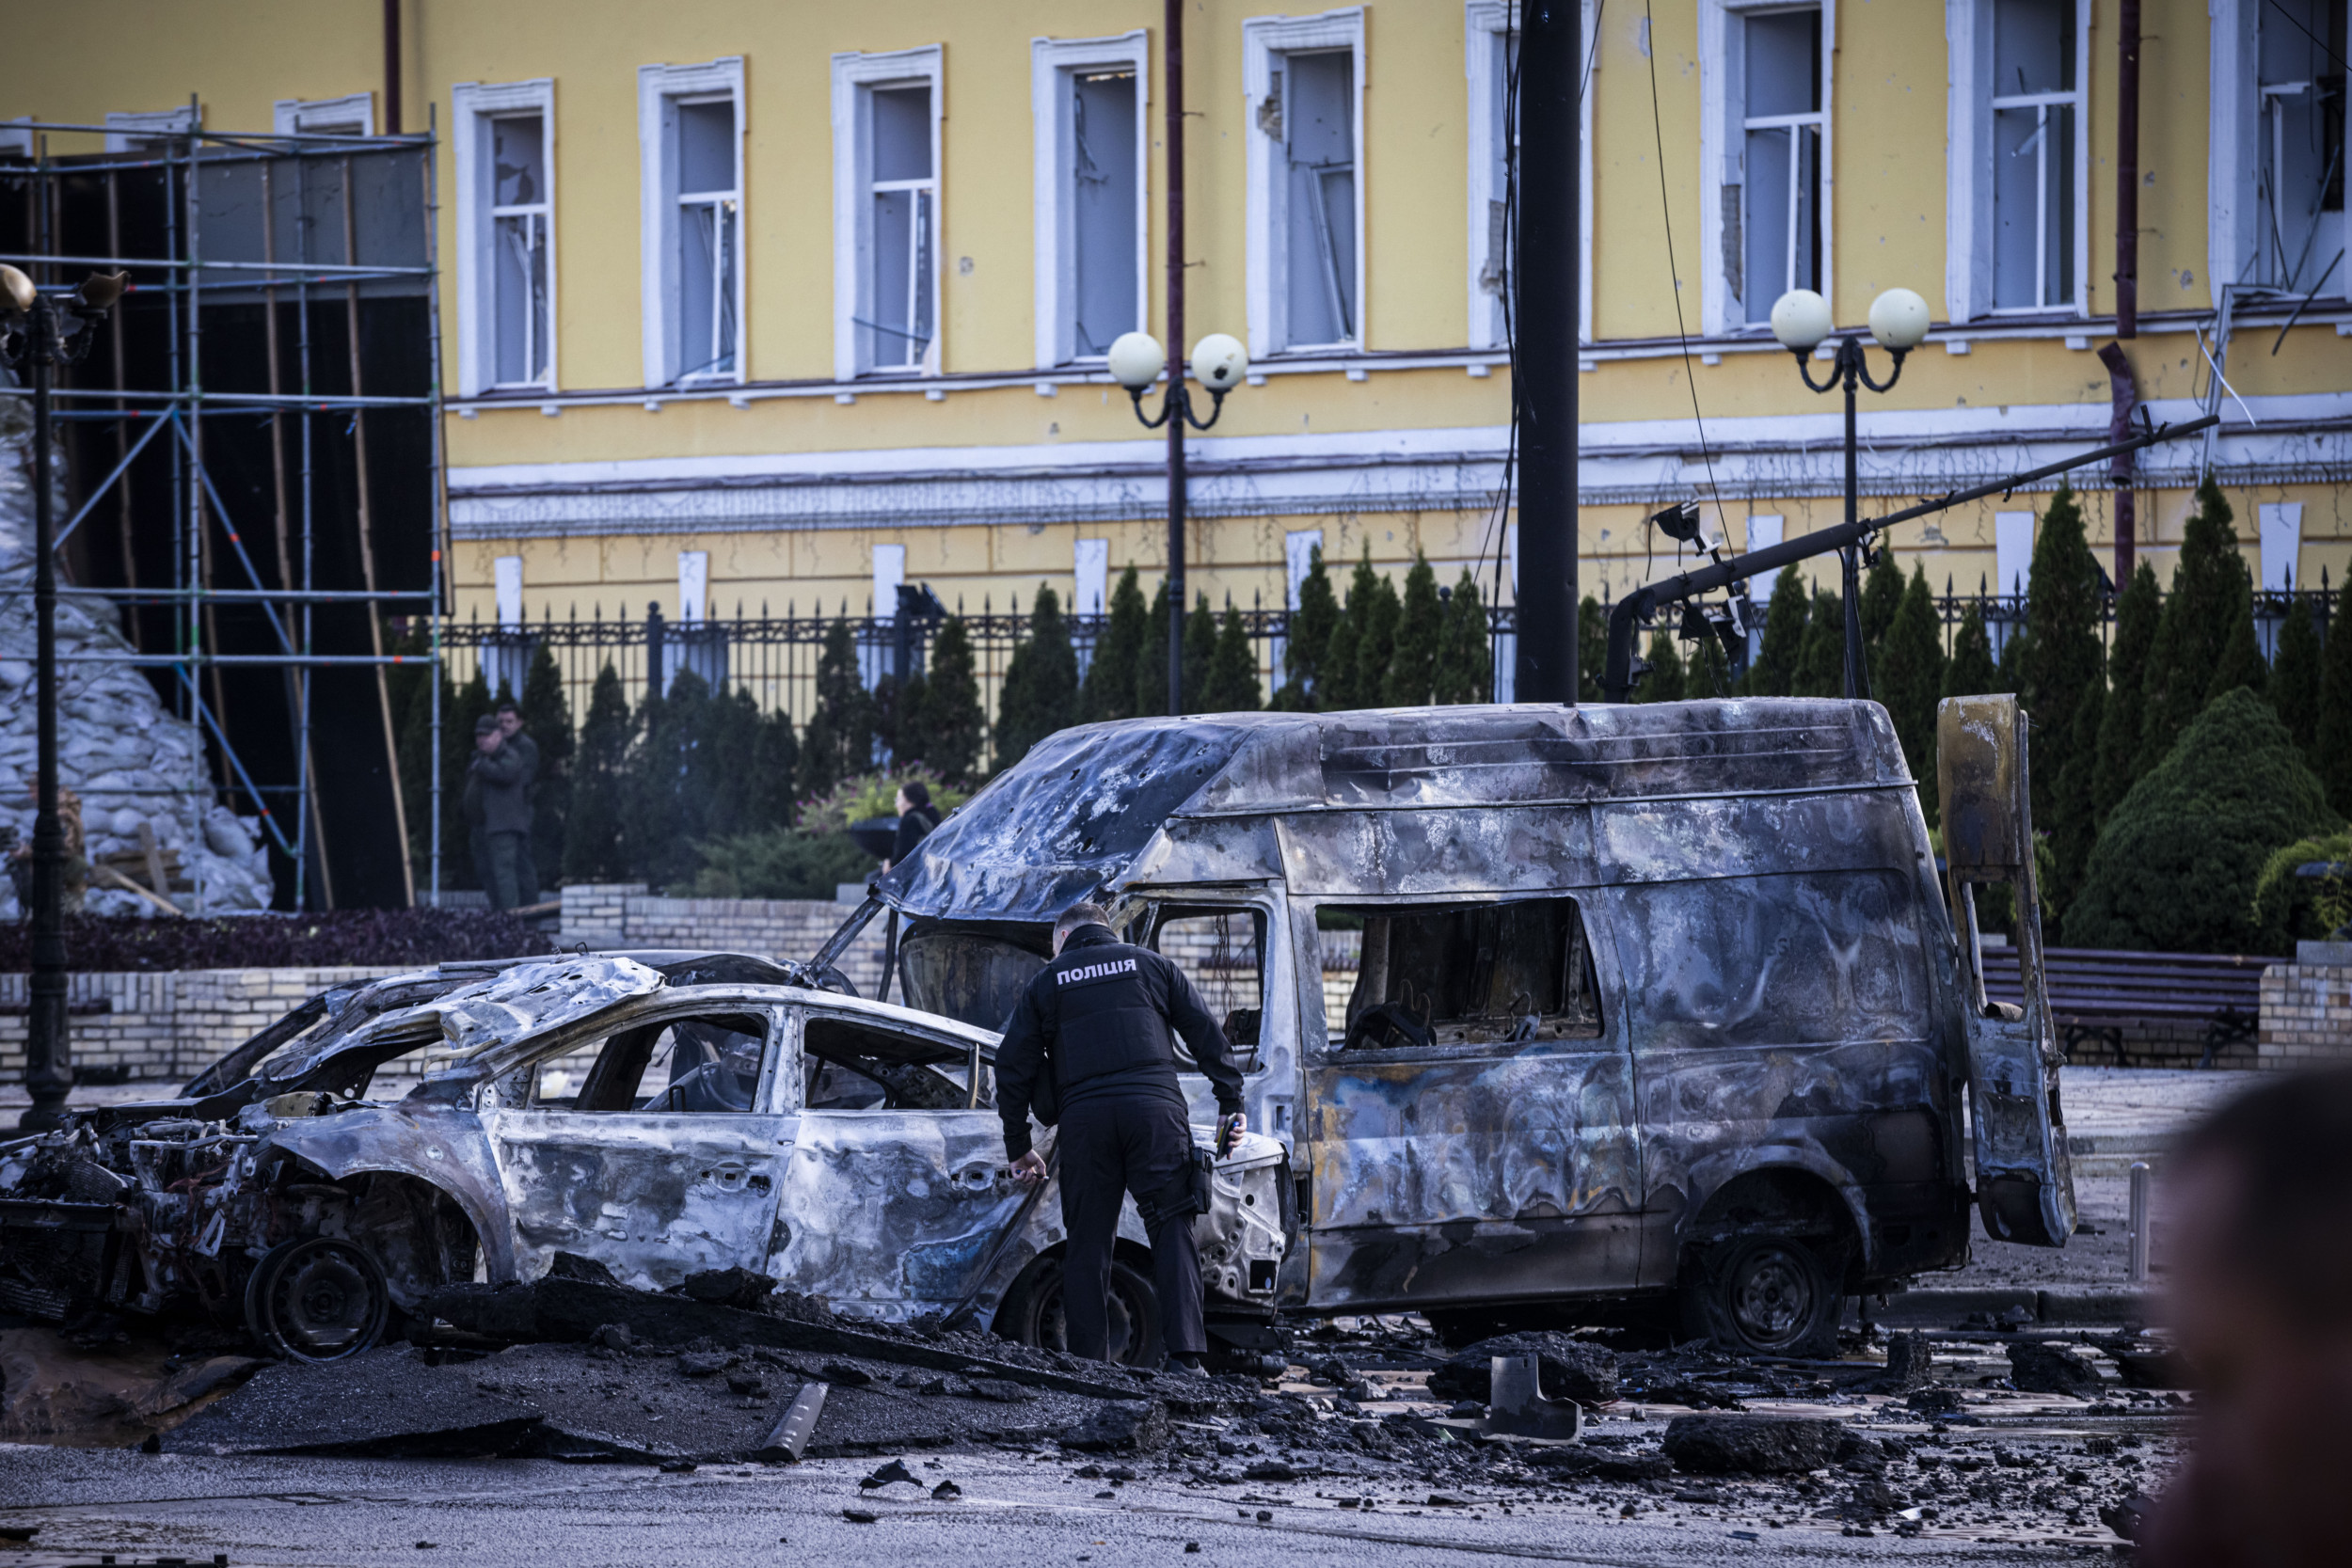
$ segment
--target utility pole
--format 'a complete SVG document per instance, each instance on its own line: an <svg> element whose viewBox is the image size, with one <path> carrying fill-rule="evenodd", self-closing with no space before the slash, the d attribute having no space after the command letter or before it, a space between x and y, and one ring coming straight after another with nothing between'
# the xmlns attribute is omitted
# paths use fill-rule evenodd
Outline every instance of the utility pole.
<svg viewBox="0 0 2352 1568"><path fill-rule="evenodd" d="M1516 694L1519 701L1575 705L1579 695L1578 534L1581 87L1582 55L1580 0L1523 0L1518 57L1518 170L1514 247L1504 296L1517 336L1514 397L1520 468Z"/></svg>
<svg viewBox="0 0 2352 1568"><path fill-rule="evenodd" d="M1165 88L1165 131L1167 171L1167 213L1168 374L1171 399L1181 398L1185 377L1185 277L1183 26L1184 0L1166 0L1164 10ZM1183 683L1184 627L1186 606L1185 548L1186 468L1185 454L1186 419L1178 411L1168 421L1168 630L1166 711L1170 717L1184 712Z"/></svg>
<svg viewBox="0 0 2352 1568"><path fill-rule="evenodd" d="M2119 36L2116 266L2115 271L2115 341L2099 354L2110 375L2111 402L2110 442L2121 442L2128 436L2137 394L2129 362L2119 343L2137 337L2137 260L2141 26L2141 0L2121 0ZM2124 452L2115 457L2110 472L2114 534L2114 584L2119 594L2127 587L2136 564L2136 456Z"/></svg>

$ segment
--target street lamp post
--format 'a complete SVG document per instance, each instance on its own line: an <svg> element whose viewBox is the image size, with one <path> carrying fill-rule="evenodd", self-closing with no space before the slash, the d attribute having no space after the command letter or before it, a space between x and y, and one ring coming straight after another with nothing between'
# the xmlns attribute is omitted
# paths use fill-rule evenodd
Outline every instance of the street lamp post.
<svg viewBox="0 0 2352 1568"><path fill-rule="evenodd" d="M1168 462L1168 587L1169 610L1168 657L1168 713L1182 714L1183 630L1185 610L1184 544L1184 533L1186 479L1183 427L1204 431L1216 424L1226 394L1243 380L1249 361L1243 344L1228 334L1212 333L1196 343L1190 361L1191 375L1211 394L1212 411L1204 421L1193 412L1189 394L1175 361L1149 333L1135 331L1121 335L1111 345L1107 356L1110 373L1129 393L1136 417L1148 430L1170 426ZM1170 383L1158 416L1147 416L1142 397L1165 366L1170 371Z"/></svg>
<svg viewBox="0 0 2352 1568"><path fill-rule="evenodd" d="M1867 320L1872 337L1891 353L1894 368L1883 385L1870 376L1859 339L1851 332L1840 335L1829 380L1816 384L1806 358L1833 331L1833 318L1827 300L1812 290L1792 290L1774 304L1770 319L1775 338L1796 357L1804 383L1817 394L1844 389L1844 520L1850 527L1858 521L1857 388L1865 385L1877 393L1891 390L1899 379L1907 354L1926 337L1931 317L1924 299L1913 291L1898 288L1883 292L1873 303ZM1844 624L1844 695L1851 700L1870 695L1859 619L1861 546L1851 545L1841 548Z"/></svg>
<svg viewBox="0 0 2352 1568"><path fill-rule="evenodd" d="M91 326L118 299L126 282L124 275L91 276L69 297L42 294L23 271L0 264L0 362L29 372L34 411L35 557L37 765L36 815L31 847L31 956L25 1081L32 1103L20 1119L20 1130L39 1132L59 1126L73 1081L66 1016L67 967L62 927L64 833L58 808L57 697L55 621L56 589L51 450L51 389L56 368L80 362L95 338Z"/></svg>

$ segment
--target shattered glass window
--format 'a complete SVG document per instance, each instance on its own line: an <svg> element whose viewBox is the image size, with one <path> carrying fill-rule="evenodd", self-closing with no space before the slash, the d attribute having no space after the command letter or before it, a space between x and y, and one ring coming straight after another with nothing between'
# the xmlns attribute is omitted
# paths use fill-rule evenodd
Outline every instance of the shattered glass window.
<svg viewBox="0 0 2352 1568"><path fill-rule="evenodd" d="M561 1098L570 1087L568 1065L578 1053L543 1065L533 1104L541 1108L599 1112L745 1113L753 1111L768 1032L766 1021L755 1015L722 1015L647 1024L615 1034L605 1040L569 1105Z"/></svg>
<svg viewBox="0 0 2352 1568"><path fill-rule="evenodd" d="M1867 871L1721 879L1615 889L1614 927L1629 1001L1632 1044L1637 1051L1917 1040L1931 1032L1924 952L1909 882L1896 873Z"/></svg>
<svg viewBox="0 0 2352 1568"><path fill-rule="evenodd" d="M1573 898L1515 902L1318 910L1330 1045L1350 1051L1396 1050L1598 1037L1602 1015L1581 912ZM1336 928L1360 922L1360 930Z"/></svg>
<svg viewBox="0 0 2352 1568"><path fill-rule="evenodd" d="M1210 1012L1219 1020L1227 1038L1246 1069L1250 1068L1260 1037L1263 992L1263 913L1247 909L1206 911L1187 909L1163 912L1156 923L1150 945L1175 963L1200 992ZM1174 1043L1181 1061L1192 1065L1181 1038Z"/></svg>
<svg viewBox="0 0 2352 1568"><path fill-rule="evenodd" d="M977 1066L973 1047L849 1018L809 1017L803 1029L803 1107L812 1110L962 1110L993 1103L985 1068ZM971 1084L976 1070L981 1075L980 1092L976 1100Z"/></svg>

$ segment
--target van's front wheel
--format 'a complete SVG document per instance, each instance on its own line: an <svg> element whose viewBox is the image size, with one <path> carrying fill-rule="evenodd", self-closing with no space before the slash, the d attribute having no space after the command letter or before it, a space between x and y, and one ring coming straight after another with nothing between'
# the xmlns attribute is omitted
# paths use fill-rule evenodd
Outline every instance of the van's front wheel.
<svg viewBox="0 0 2352 1568"><path fill-rule="evenodd" d="M1836 1326L1842 1303L1835 1276L1815 1244L1790 1237L1732 1238L1712 1246L1697 1259L1693 1279L1681 1298L1683 1331L1692 1337L1705 1337L1727 1351L1806 1358L1835 1354Z"/></svg>

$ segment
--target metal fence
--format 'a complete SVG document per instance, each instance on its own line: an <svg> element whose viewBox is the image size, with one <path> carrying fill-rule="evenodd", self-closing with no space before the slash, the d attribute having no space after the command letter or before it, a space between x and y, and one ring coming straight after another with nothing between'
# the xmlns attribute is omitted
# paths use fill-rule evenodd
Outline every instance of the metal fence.
<svg viewBox="0 0 2352 1568"><path fill-rule="evenodd" d="M924 670L944 621L940 616L878 616L868 613L744 613L687 623L668 619L656 608L642 619L607 618L599 610L507 626L445 621L442 632L450 679L463 686L480 670L493 692L519 693L530 663L542 646L552 655L576 724L582 719L598 673L610 663L633 707L657 678L664 690L681 669L691 669L714 689L723 683L750 693L763 712L784 710L803 725L814 711L816 673L824 642L834 626L847 623L857 651L861 676L869 687L896 673ZM1028 636L1030 617L1015 597L1005 610L959 614L972 646L985 713L993 725L1003 678L1015 648ZM1974 609L1985 625L1995 654L2026 625L2026 595L1953 594L1948 590L1936 599L1947 656L1965 617ZM2323 641L2344 590L2324 587L2311 591L2257 593L2254 605L2256 630L2265 657L2274 657L2278 631L2294 607L2311 615ZM1238 611L1254 651L1263 699L1283 680L1288 611L1257 605ZM1515 606L1487 608L1499 700L1509 700L1517 626ZM1105 615L1065 616L1082 677L1108 624ZM2117 601L2109 594L2102 610L2102 640L2111 641ZM1762 606L1756 605L1751 624L1760 626Z"/></svg>

